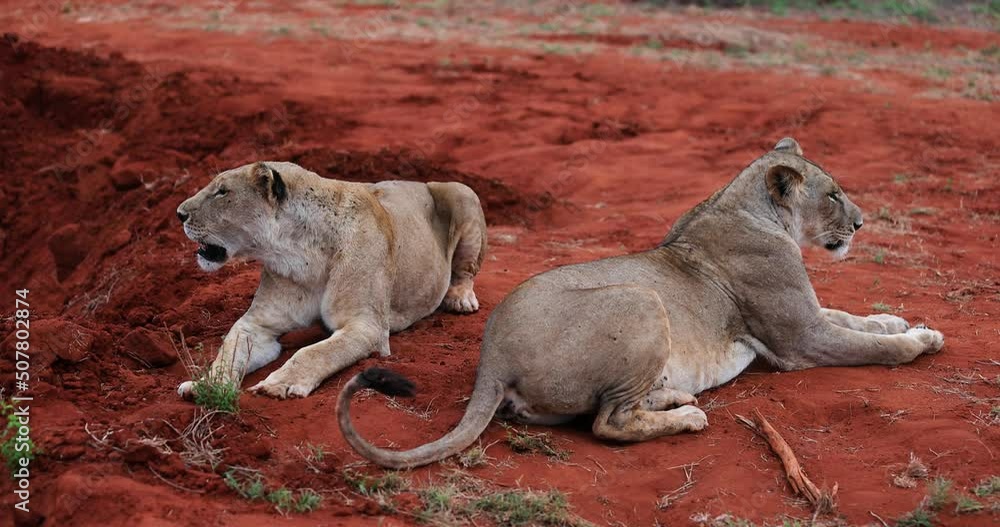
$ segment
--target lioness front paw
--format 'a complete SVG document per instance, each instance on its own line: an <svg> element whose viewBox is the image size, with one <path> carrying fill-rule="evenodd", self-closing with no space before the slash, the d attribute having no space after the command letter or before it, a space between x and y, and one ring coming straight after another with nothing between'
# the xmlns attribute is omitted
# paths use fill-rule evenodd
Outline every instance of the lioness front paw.
<svg viewBox="0 0 1000 527"><path fill-rule="evenodd" d="M185 381L180 384L177 389L178 395L184 399L190 400L194 398L194 391L195 383L192 381Z"/></svg>
<svg viewBox="0 0 1000 527"><path fill-rule="evenodd" d="M448 290L442 302L442 306L447 310L458 313L472 313L478 311L479 307L478 300L473 289L473 285L470 281L469 283L453 285Z"/></svg>
<svg viewBox="0 0 1000 527"><path fill-rule="evenodd" d="M869 320L880 324L884 329L883 334L897 334L904 333L911 327L906 320L897 316L889 314L874 314L866 317Z"/></svg>
<svg viewBox="0 0 1000 527"><path fill-rule="evenodd" d="M274 372L262 381L249 389L253 393L279 399L298 398L302 398L306 397L313 391L314 387L300 382L283 381L282 375L278 375L281 370Z"/></svg>
<svg viewBox="0 0 1000 527"><path fill-rule="evenodd" d="M920 325L906 331L905 334L918 340L924 347L922 353L927 354L932 354L937 352L943 347L944 337L941 332Z"/></svg>
<svg viewBox="0 0 1000 527"><path fill-rule="evenodd" d="M708 418L704 411L699 408L692 406L682 406L667 412L681 420L685 430L690 431L701 431L708 427Z"/></svg>

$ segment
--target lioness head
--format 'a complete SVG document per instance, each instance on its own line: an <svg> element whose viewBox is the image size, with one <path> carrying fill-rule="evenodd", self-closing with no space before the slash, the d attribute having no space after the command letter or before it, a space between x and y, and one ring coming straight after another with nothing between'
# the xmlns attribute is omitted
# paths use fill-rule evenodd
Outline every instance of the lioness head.
<svg viewBox="0 0 1000 527"><path fill-rule="evenodd" d="M843 258L847 253L854 235L863 225L862 211L849 198L833 178L821 168L805 159L800 145L793 138L785 138L778 142L773 152L767 157L769 165L766 170L765 177L766 186L785 224L785 228L800 247L811 246L821 247L831 252L835 258Z"/></svg>
<svg viewBox="0 0 1000 527"><path fill-rule="evenodd" d="M216 271L230 258L248 253L267 242L269 233L273 233L278 209L287 196L287 188L280 174L266 163L254 163L220 173L205 187L178 207L177 214L188 237L199 244L197 259L200 267L206 271Z"/></svg>

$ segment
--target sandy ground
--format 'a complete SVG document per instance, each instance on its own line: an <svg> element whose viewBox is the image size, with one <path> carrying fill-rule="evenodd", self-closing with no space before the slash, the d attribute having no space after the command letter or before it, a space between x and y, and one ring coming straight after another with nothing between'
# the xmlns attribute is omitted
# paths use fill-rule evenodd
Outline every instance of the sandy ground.
<svg viewBox="0 0 1000 527"><path fill-rule="evenodd" d="M18 525L86 526L241 525L413 525L423 507L420 492L462 472L480 492L520 489L561 490L578 516L597 525L697 525L726 514L770 525L813 517L808 505L793 496L769 448L733 418L759 408L785 436L816 483L838 487L838 514L821 519L855 525L888 523L921 503L927 484L901 489L892 483L912 453L961 493L1000 470L1000 277L997 258L1000 217L998 33L962 28L816 18L779 18L741 11L657 10L629 5L430 3L411 5L201 1L182 7L159 1L86 2L5 2L0 18L6 41L0 48L0 200L0 289L9 295L2 326L10 334L15 288L31 289L33 434L42 452L33 464L31 515L17 515ZM834 174L868 216L854 250L844 262L807 252L806 261L822 304L861 314L885 310L944 331L944 351L900 367L828 368L780 374L758 364L732 382L699 396L711 422L707 431L627 446L596 441L586 420L558 428L530 427L529 433L549 432L566 459L511 451L504 426L494 422L482 437L488 463L467 469L454 460L406 473L401 493L366 496L345 480L344 469L380 476L344 444L333 417L334 400L343 381L367 366L386 365L416 380L416 399L393 401L373 394L354 404L358 429L384 446L410 447L439 437L458 421L472 385L483 324L493 307L521 280L552 267L653 247L680 214L711 194L782 136L796 136L809 156ZM291 160L329 177L367 181L390 178L463 180L478 192L486 205L491 248L476 286L483 309L470 316L437 313L392 338L392 357L371 358L329 380L307 399L279 401L243 394L239 415L214 416L202 449L179 437L195 418L195 408L177 398L174 388L188 376L170 344L182 335L197 358L210 358L228 328L248 306L260 273L255 263L234 264L213 275L201 273L172 211L219 170L257 159ZM220 475L233 466L258 470L269 487L316 490L325 499L317 512L282 516L269 503L245 501L227 488ZM300 347L325 337L320 328L287 335L282 359L247 379L255 384ZM996 498L979 514L957 516L951 504L937 515L940 525L993 525ZM13 337L3 343L0 386L13 391ZM0 518L12 517L12 483L3 479ZM310 445L324 450L323 460L309 459Z"/></svg>

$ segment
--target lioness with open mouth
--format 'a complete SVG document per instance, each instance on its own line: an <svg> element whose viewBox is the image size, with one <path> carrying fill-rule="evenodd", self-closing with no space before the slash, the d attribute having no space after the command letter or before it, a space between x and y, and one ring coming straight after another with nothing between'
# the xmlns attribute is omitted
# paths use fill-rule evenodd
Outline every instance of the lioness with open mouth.
<svg viewBox="0 0 1000 527"><path fill-rule="evenodd" d="M707 415L695 405L695 394L731 380L759 356L785 371L814 367L904 363L942 348L943 334L886 314L861 317L820 307L801 256L800 246L817 245L842 258L863 221L861 212L829 174L803 156L799 143L788 137L741 172L731 183L681 217L661 244L650 251L553 269L525 281L494 309L486 325L475 386L464 417L455 429L437 441L403 452L374 447L357 434L349 417L350 396L365 386L398 396L412 393L412 383L382 368L366 370L345 385L338 402L338 421L348 443L367 459L385 467L404 468L427 464L463 451L482 433L496 412L526 423L557 424L584 414L596 414L592 431L601 438L633 442L707 427Z"/></svg>
<svg viewBox="0 0 1000 527"><path fill-rule="evenodd" d="M403 330L440 306L464 314L479 309L472 282L479 270L486 250L486 229L484 215L477 195L465 184L392 181L368 184L330 180L288 162L258 162L220 173L208 185L178 207L177 214L188 237L199 244L197 260L203 270L215 271L232 258L244 257L262 262L261 281L250 308L228 332L208 375L214 380L241 382L243 376L277 359L281 349L279 335L321 321L334 332L329 338L298 350L284 365L250 390L277 398L306 397L326 378L376 351L389 356L389 333ZM183 397L192 395L195 381L183 382L177 390Z"/></svg>

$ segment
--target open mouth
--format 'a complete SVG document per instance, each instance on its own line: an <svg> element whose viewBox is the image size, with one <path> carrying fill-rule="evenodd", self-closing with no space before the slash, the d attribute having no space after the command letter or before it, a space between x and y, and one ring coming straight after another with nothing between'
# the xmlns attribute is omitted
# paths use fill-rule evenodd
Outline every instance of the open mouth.
<svg viewBox="0 0 1000 527"><path fill-rule="evenodd" d="M209 262L217 263L221 263L225 261L227 256L227 251L224 247L212 244L200 244L197 254Z"/></svg>
<svg viewBox="0 0 1000 527"><path fill-rule="evenodd" d="M835 251L843 247L847 243L841 239L836 241L825 244L825 248L830 251Z"/></svg>

